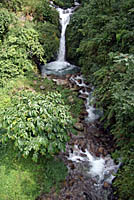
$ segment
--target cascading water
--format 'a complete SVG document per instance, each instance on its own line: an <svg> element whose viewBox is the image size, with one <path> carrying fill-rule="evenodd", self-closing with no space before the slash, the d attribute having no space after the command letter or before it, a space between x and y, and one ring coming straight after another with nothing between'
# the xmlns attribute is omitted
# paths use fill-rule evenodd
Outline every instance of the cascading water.
<svg viewBox="0 0 134 200"><path fill-rule="evenodd" d="M83 152L79 145L75 144L73 148L70 146L68 146L68 151L69 156L66 158L74 163L75 163L75 167L77 168L77 173L85 174L84 175L84 177L88 177L88 178L92 184L90 185L88 181L87 184L89 184L89 188L93 190L85 192L91 197L88 199L95 200L108 200L109 198L108 196L111 195L111 189L109 186L109 190L106 191L104 187L103 187L105 183L111 185L116 173L119 168L121 164L122 163L120 163L116 165L110 156L111 155L96 157L93 152L91 154L89 149L85 148ZM83 98L84 96L85 102L85 109L86 107L87 116L84 121L90 124L89 126L95 126L94 123L99 117L103 115L103 112L99 110L96 110L92 104L91 106L91 102L93 98L92 95L92 91L94 88L84 83L84 79L82 75L78 75L74 77L69 78L71 82L76 84L79 88L79 93L81 94L81 98ZM110 199L113 199L112 195Z"/></svg>
<svg viewBox="0 0 134 200"><path fill-rule="evenodd" d="M65 55L66 51L65 46L65 36L66 28L69 23L70 19L70 15L72 14L72 9L62 10L64 9L59 8L57 9L59 12L60 21L62 29L61 34L60 45L58 57L57 61L61 62L65 62Z"/></svg>
<svg viewBox="0 0 134 200"><path fill-rule="evenodd" d="M65 36L67 25L69 24L70 18L70 17L75 9L79 4L78 3L75 7L66 9L56 8L59 13L61 28L62 28L61 33L60 44L58 56L56 61L48 63L48 64L42 66L41 69L42 76L46 75L45 74L49 75L52 74L56 75L61 76L66 74L75 73L79 71L79 67L75 66L76 65L71 65L71 64L65 61L66 46L65 45Z"/></svg>
<svg viewBox="0 0 134 200"><path fill-rule="evenodd" d="M110 185L115 176L114 175L117 171L120 165L120 164L116 165L113 161L109 155L97 157L88 149L81 149L77 144L73 146L68 145L66 150L67 154L66 159L74 163L75 169L71 170L69 166L68 167L69 171L75 176L75 173L83 177L84 182L83 183L83 187L80 186L80 192L84 194L85 198L82 199L97 200L109 200L108 195L111 194L111 187L106 191L103 186L106 181ZM60 76L67 74L77 73L80 69L74 65L72 65L65 60L66 49L65 42L65 36L67 25L69 24L70 18L73 12L78 5L77 1L73 1L75 6L76 7L67 9L56 8L59 13L61 28L62 26L61 34L59 51L58 56L56 61L48 63L42 67L42 77L46 74L48 75L52 74ZM85 104L86 110L88 114L86 118L85 117L85 122L91 124L91 126L94 126L94 121L98 119L104 112L95 109L91 104L92 96L92 91L88 91L93 88L85 84L83 76L76 76L75 78L73 77L70 78L70 81L77 85L80 88L79 93L84 96L86 96L86 100ZM112 196L110 199L113 200ZM63 197L59 199L64 199Z"/></svg>

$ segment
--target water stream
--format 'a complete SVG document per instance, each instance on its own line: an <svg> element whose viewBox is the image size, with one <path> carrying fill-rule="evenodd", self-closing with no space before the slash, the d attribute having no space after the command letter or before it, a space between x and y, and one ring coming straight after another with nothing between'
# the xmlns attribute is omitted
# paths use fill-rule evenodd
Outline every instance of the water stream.
<svg viewBox="0 0 134 200"><path fill-rule="evenodd" d="M82 171L82 173L86 177L85 181L86 180L88 179L90 183L86 182L87 188L89 183L90 187L90 193L92 193L91 198L86 198L89 199L104 200L108 199L108 195L106 194L101 194L105 192L105 191L103 187L105 182L109 183L110 185L115 177L114 175L117 171L120 165L120 164L116 165L113 161L109 155L97 157L92 154L88 149L82 150L77 144L72 147L68 147L68 153L67 160L71 161L76 164L75 165L77 172ZM50 75L52 74L60 76L71 73L75 73L79 71L79 70L78 66L72 65L65 60L66 49L65 42L65 36L67 25L69 24L70 18L73 13L75 9L79 4L75 0L74 3L75 7L66 9L56 8L59 13L60 22L61 26L61 34L59 52L57 57L57 61L51 62L43 66L42 67L42 76L46 75L44 74ZM80 76L71 77L69 81L74 83L79 87L80 87L79 93L84 96L85 96L86 102L85 104L86 110L88 114L85 119L85 123L90 123L90 124L94 123L95 120L99 119L100 116L103 115L103 112L95 109L91 102L93 98L92 96L92 92L93 88L88 85L87 86L84 82L84 78L83 77L79 75ZM88 193L87 191L86 194Z"/></svg>
<svg viewBox="0 0 134 200"><path fill-rule="evenodd" d="M45 74L49 75L52 74L60 76L71 73L72 74L77 72L81 69L80 68L74 65L72 65L68 62L65 59L66 50L65 41L65 36L67 25L68 25L70 21L70 17L73 13L76 8L77 8L79 4L75 2L76 6L71 8L65 9L57 8L55 9L59 12L59 16L61 27L61 31L60 44L58 56L56 61L48 63L47 64L42 66L41 69L42 76L46 75ZM52 4L51 6L53 6Z"/></svg>
<svg viewBox="0 0 134 200"><path fill-rule="evenodd" d="M89 188L91 189L92 188L92 192L90 191L87 192L91 199L102 200L107 200L110 198L107 196L111 195L110 199L113 199L111 191L111 188L109 187L107 191L103 188L105 184L111 185L115 177L115 175L121 164L122 163L116 164L108 153L106 156L101 155L100 157L94 155L94 152L90 152L90 148L86 148L83 150L80 146L78 141L78 144L75 144L73 148L69 147L68 148L69 156L66 158L74 163L75 163L75 167L77 168L77 173L85 174L84 175L84 177L88 177L91 183L92 181L92 186L89 183ZM85 99L85 107L87 114L87 115L84 120L87 125L87 127L89 123L89 127L94 127L95 130L97 130L96 126L95 128L95 121L99 119L103 114L103 111L97 109L93 106L92 101L94 98L92 95L93 87L85 83L84 79L82 75L76 75L74 78L74 76L70 78L70 81L76 84L79 88L79 92L81 95L80 97ZM85 146L88 147L88 144ZM97 141L96 144L97 146Z"/></svg>

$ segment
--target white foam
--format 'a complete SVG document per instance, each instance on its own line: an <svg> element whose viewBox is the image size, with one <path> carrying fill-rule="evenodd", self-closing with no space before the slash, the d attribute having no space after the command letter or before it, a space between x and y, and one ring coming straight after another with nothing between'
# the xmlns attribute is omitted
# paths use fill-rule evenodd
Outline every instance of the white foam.
<svg viewBox="0 0 134 200"><path fill-rule="evenodd" d="M90 122L90 123L95 121L96 120L100 117L100 115L95 113L96 109L92 106L92 102L94 101L94 97L92 95L92 91L90 92L89 93L87 89L91 87L90 86L84 83L84 79L82 75L78 76L77 76L73 78L72 76L70 79L70 81L74 82L77 86L84 88L84 92L82 88L79 92L81 92L79 93L87 96L85 105L87 113L88 113L87 117L85 119L86 122ZM92 86L91 91L93 88ZM80 80L80 84L79 82ZM100 111L99 113L101 113Z"/></svg>
<svg viewBox="0 0 134 200"><path fill-rule="evenodd" d="M106 156L105 158L99 157L94 157L86 148L85 152L83 152L79 149L77 145L75 145L72 153L71 151L69 154L68 160L70 160L77 163L83 162L87 162L88 163L90 167L89 168L88 174L92 176L93 178L97 178L98 184L100 184L104 181L107 181L108 183L112 183L112 180L116 177L112 174L115 174L117 171L120 165L121 164L116 165L113 160L112 160L110 156Z"/></svg>
<svg viewBox="0 0 134 200"><path fill-rule="evenodd" d="M73 9L69 8L65 10L60 8L57 8L57 10L59 13L61 26L62 28L60 42L59 52L57 61L61 61L64 62L65 60L65 52L66 54L65 49L65 34L68 23L69 25L70 19L71 14L72 16Z"/></svg>

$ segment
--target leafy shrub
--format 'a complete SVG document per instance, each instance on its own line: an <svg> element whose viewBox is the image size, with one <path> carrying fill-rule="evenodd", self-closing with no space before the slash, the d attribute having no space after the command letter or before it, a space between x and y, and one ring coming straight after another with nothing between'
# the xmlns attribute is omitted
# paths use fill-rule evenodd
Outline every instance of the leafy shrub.
<svg viewBox="0 0 134 200"><path fill-rule="evenodd" d="M134 122L133 118L134 114L134 96L133 92L134 84L134 56L132 55L120 53L111 53L110 56L113 60L114 64L107 66L102 67L101 69L94 73L96 80L95 95L97 99L97 105L104 108L104 115L102 119L105 129L109 128L109 131L113 134L116 141L117 150L113 153L114 158L121 158L123 164L123 168L122 168L117 176L118 177L115 181L115 185L118 189L119 195L121 199L125 200L129 199L133 200L133 194L132 189L134 172L133 174L134 141Z"/></svg>
<svg viewBox="0 0 134 200"><path fill-rule="evenodd" d="M19 26L19 25L11 29L9 33L8 31L6 43L8 42L8 45L17 45L19 47L23 47L23 49L27 51L27 53L28 57L33 58L31 57L35 56L42 61L43 61L43 58L42 58L44 54L41 44L39 42L39 35L37 31L32 26L25 24L25 26Z"/></svg>
<svg viewBox="0 0 134 200"><path fill-rule="evenodd" d="M74 3L74 1L72 0L53 0L54 4L59 6L60 7L69 8L67 7L72 7Z"/></svg>
<svg viewBox="0 0 134 200"><path fill-rule="evenodd" d="M15 12L21 10L22 6L22 2L24 1L21 0L3 0L3 2L2 2L5 7L10 10Z"/></svg>
<svg viewBox="0 0 134 200"><path fill-rule="evenodd" d="M5 35L8 31L10 27L10 24L14 23L16 18L15 19L15 15L12 13L11 13L6 9L0 9L0 39L3 39Z"/></svg>
<svg viewBox="0 0 134 200"><path fill-rule="evenodd" d="M42 45L42 46L44 50L44 54L47 61L48 62L56 59L59 47L59 41L60 33L56 26L55 25L48 22L44 23L40 23L42 22L38 23L37 22L36 28L39 34L39 40Z"/></svg>
<svg viewBox="0 0 134 200"><path fill-rule="evenodd" d="M35 15L35 19L37 19L39 21L47 21L53 24L58 25L59 25L59 17L58 13L55 8L53 8L49 6L49 2L45 1L43 1L38 5L36 6L38 7L36 7L34 15Z"/></svg>
<svg viewBox="0 0 134 200"><path fill-rule="evenodd" d="M27 71L31 71L33 69L32 58L36 59L37 60L43 61L45 60L41 57L44 55L44 51L40 43L39 42L39 37L37 31L36 31L31 27L24 27L17 25L19 26L12 27L10 31L8 32L4 41L0 46L0 85L3 85L8 79L13 78L21 74L23 74Z"/></svg>
<svg viewBox="0 0 134 200"><path fill-rule="evenodd" d="M133 171L134 161L133 156L134 158L134 153L132 153L131 156L131 158L129 162L122 167L122 169L118 172L116 180L115 180L113 185L117 188L118 188L119 197L121 197L118 199L123 200L133 200L134 198L133 190L134 182L134 175ZM130 159L130 154L129 157Z"/></svg>
<svg viewBox="0 0 134 200"><path fill-rule="evenodd" d="M34 161L37 161L39 153L46 156L52 155L57 152L65 149L65 145L69 138L68 135L68 131L72 126L72 118L69 112L69 107L65 105L63 100L60 94L56 92L54 93L48 93L46 96L30 92L18 92L12 99L12 106L6 109L1 112L2 119L1 124L2 124L2 128L7 130L7 133L1 136L1 141L4 142L11 140L13 141L15 146L21 151L24 157L27 157L31 153Z"/></svg>
<svg viewBox="0 0 134 200"><path fill-rule="evenodd" d="M78 57L79 59L80 54L78 54L77 50L79 47L80 41L82 41L84 35L82 31L82 28L83 24L87 19L87 10L86 10L82 8L79 9L79 10L75 12L71 18L71 20L68 26L67 27L67 34L66 32L67 36L66 38L67 50L67 59L72 60L70 61L76 64L78 64L79 60ZM71 45L71 49L70 47Z"/></svg>
<svg viewBox="0 0 134 200"><path fill-rule="evenodd" d="M86 76L90 73L92 74L100 68L105 65L109 64L109 60L108 53L113 52L119 51L125 53L129 53L129 52L133 53L133 45L134 41L133 32L133 27L134 13L132 9L132 0L129 0L129 3L123 0L121 1L106 1L100 0L102 1L91 0L89 3L84 1L81 7L75 12L71 18L70 24L67 28L67 57L71 62L75 62L77 65L81 66L82 70ZM95 81L95 79L92 80Z"/></svg>

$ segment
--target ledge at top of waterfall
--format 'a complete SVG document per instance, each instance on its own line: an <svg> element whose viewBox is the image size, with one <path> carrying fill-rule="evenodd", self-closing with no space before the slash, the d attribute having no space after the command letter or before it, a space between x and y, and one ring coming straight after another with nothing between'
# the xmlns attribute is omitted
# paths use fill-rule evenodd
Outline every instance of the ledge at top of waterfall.
<svg viewBox="0 0 134 200"><path fill-rule="evenodd" d="M41 69L41 73L43 77L46 74L50 75L51 74L57 75L60 76L64 75L69 74L75 73L80 71L80 68L65 61L66 48L65 45L65 36L67 25L68 25L70 21L70 17L77 6L76 7L65 9L57 8L57 10L59 13L59 18L62 29L61 32L60 44L58 56L56 61L48 63L48 64L42 66Z"/></svg>

